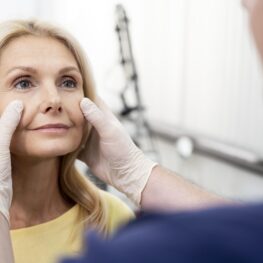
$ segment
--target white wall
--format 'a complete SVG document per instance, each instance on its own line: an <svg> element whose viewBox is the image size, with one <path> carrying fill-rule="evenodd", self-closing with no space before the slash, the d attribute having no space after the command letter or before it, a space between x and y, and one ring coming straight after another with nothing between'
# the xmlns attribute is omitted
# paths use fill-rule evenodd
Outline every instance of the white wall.
<svg viewBox="0 0 263 263"><path fill-rule="evenodd" d="M17 0L10 0L6 1L4 0L0 0L0 7L1 5L0 14L0 21L3 21L9 19L25 18L38 16L39 12L39 5L38 1L34 0L25 0L21 1Z"/></svg>
<svg viewBox="0 0 263 263"><path fill-rule="evenodd" d="M214 1L213 5L210 1L203 0L201 1L190 1L189 19L188 20L189 26L187 34L187 55L185 71L186 71L185 90L186 103L185 103L183 124L187 127L233 143L242 146L258 151L263 154L262 134L263 126L263 101L262 93L263 89L261 68L255 55L255 50L248 33L247 22L247 18L243 11L239 6L239 1ZM206 10L203 6L207 6Z"/></svg>
<svg viewBox="0 0 263 263"><path fill-rule="evenodd" d="M123 1L105 0L92 1L70 0L59 0L55 1L42 1L42 18L58 22L70 30L80 41L86 50L92 64L99 92L113 107L117 108L118 102L118 93L123 85L122 72L118 64L118 44L116 34L114 30L114 7L116 3L123 3L131 20L130 27L135 56L140 76L140 82L144 101L148 108L149 117L155 121L161 120L169 125L179 125L193 131L208 135L263 154L263 139L261 135L263 128L263 95L262 74L256 55L255 49L250 37L247 24L247 16L240 4L240 0L144 0Z"/></svg>

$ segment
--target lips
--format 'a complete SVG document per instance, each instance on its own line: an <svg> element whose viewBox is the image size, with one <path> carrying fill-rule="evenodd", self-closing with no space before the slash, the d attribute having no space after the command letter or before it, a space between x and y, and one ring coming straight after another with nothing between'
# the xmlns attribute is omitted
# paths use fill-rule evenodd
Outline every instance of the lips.
<svg viewBox="0 0 263 263"><path fill-rule="evenodd" d="M68 125L60 123L56 123L52 124L46 124L38 127L33 130L49 129L69 129L70 127Z"/></svg>

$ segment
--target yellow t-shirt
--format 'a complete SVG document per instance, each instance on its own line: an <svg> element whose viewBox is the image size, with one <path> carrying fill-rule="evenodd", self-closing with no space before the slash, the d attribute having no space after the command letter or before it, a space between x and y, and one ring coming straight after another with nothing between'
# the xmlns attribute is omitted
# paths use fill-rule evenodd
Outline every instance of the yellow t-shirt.
<svg viewBox="0 0 263 263"><path fill-rule="evenodd" d="M78 220L79 213L82 209L79 205L75 205L68 211L57 218L45 223L20 229L11 230L11 236L16 263L57 263L59 258L66 255L72 255L76 254L81 250L84 232L86 231L84 224L80 224ZM108 224L110 232L113 232L117 227L131 219L134 216L131 210L120 200L116 197L106 192L101 191L103 197L108 211Z"/></svg>

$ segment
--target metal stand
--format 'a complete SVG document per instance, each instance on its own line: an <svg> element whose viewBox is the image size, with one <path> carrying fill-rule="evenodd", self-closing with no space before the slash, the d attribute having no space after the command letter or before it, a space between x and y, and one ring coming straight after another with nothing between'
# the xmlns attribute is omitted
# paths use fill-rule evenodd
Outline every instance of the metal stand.
<svg viewBox="0 0 263 263"><path fill-rule="evenodd" d="M151 158L155 159L158 162L160 158L155 146L153 138L153 134L144 115L145 108L143 107L141 98L139 90L138 76L133 55L131 42L129 28L129 20L127 17L124 7L121 5L117 5L115 10L116 16L116 25L115 30L117 33L119 42L120 50L120 62L123 68L125 76L126 83L120 95L123 107L120 113L120 117L123 122L127 121L133 124L134 128L134 134L131 134L131 136L137 146L141 148L146 154L151 155ZM128 103L127 96L128 92L133 95L134 103Z"/></svg>

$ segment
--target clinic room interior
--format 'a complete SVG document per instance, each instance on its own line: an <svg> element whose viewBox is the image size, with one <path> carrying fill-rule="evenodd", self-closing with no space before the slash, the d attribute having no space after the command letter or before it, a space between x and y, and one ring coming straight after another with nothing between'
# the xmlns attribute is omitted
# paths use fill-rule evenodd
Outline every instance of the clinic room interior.
<svg viewBox="0 0 263 263"><path fill-rule="evenodd" d="M231 199L250 202L263 200L263 89L263 76L260 63L247 21L249 17L238 0L132 0L98 0L94 1L68 0L15 0L1 1L0 21L16 18L36 18L61 25L75 35L87 54L94 76L97 93L109 106L125 127L134 141L150 158L210 191ZM132 203L115 189L93 178L97 185L119 196L133 208ZM87 166L78 160L75 165L88 176L93 177Z"/></svg>

